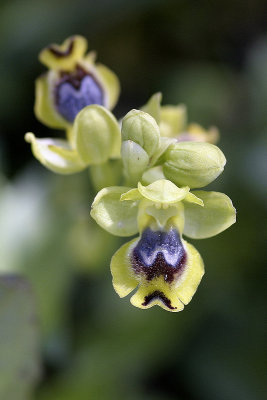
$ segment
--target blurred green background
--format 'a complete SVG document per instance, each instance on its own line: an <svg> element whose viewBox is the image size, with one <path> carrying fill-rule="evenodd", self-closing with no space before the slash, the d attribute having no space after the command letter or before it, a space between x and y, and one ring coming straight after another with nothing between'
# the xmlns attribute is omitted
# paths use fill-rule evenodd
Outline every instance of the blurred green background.
<svg viewBox="0 0 267 400"><path fill-rule="evenodd" d="M267 3L263 0L234 1L106 0L9 0L0 2L0 134L0 363L0 398L12 400L117 400L257 400L263 398L266 357L264 350L264 335L265 287L263 281L266 265L266 213L267 53ZM192 241L204 258L206 274L191 303L180 313L172 314L155 307L145 311L133 308L127 299L120 300L112 288L109 266L110 257L123 241L100 231L89 217L89 210L93 195L87 172L67 177L54 175L38 164L24 140L24 133L30 130L40 137L57 135L38 122L33 114L34 92L34 79L45 70L37 59L38 51L51 42L61 43L66 37L78 33L88 38L91 49L97 49L98 59L116 72L121 81L122 93L114 113L118 118L131 109L143 105L154 92L163 91L163 104L185 103L188 107L190 121L219 127L221 133L220 146L226 155L228 162L224 173L208 189L221 191L229 195L237 209L237 223L227 231L209 240Z"/></svg>

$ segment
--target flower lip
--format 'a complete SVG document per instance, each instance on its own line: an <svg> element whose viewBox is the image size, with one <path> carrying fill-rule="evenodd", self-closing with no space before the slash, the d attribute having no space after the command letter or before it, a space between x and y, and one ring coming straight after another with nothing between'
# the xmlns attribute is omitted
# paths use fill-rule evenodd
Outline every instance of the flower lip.
<svg viewBox="0 0 267 400"><path fill-rule="evenodd" d="M171 283L178 274L182 273L186 263L186 253L177 230L172 228L168 231L154 231L147 227L143 232L141 238L133 250L131 257L131 262L133 269L137 275L144 275L148 281L158 277L163 277L165 282Z"/></svg>
<svg viewBox="0 0 267 400"><path fill-rule="evenodd" d="M60 74L60 79L55 89L55 101L58 111L64 118L70 122L73 122L77 114L85 107L93 104L104 105L104 95L103 90L100 84L92 73L90 73L80 66L78 64L73 72L61 71Z"/></svg>

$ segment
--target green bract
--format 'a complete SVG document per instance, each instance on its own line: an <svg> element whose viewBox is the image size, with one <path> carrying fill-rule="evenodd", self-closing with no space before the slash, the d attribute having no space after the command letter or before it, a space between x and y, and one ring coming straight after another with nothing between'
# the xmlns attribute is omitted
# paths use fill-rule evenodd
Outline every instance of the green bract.
<svg viewBox="0 0 267 400"><path fill-rule="evenodd" d="M33 153L38 160L45 166L55 172L65 174L71 174L82 170L91 165L104 163L110 158L114 158L119 157L120 149L120 131L118 123L113 115L108 110L101 106L93 105L84 108L75 119L73 128L69 131L68 140L54 139L50 138L42 139L37 139L33 133L26 133L25 140L31 143Z"/></svg>

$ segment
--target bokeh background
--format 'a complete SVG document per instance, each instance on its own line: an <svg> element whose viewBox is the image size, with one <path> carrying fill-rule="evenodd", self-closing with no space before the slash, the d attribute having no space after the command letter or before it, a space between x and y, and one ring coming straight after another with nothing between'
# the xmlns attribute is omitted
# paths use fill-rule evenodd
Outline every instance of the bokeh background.
<svg viewBox="0 0 267 400"><path fill-rule="evenodd" d="M266 249L266 211L267 55L267 3L263 0L172 1L168 0L45 0L1 0L0 7L0 249L0 398L12 400L114 400L258 400L263 398L266 363L264 332ZM127 299L119 299L112 288L109 267L110 257L123 241L100 231L88 216L93 194L87 172L70 176L58 176L44 169L32 156L29 145L24 142L24 133L30 130L40 137L59 135L38 122L33 114L34 92L34 79L45 70L37 59L38 51L51 42L61 43L65 38L75 33L84 35L89 40L90 48L97 50L99 60L114 70L120 78L123 93L114 112L117 117L144 104L154 92L163 91L163 104L185 103L188 108L190 121L219 127L221 134L220 145L228 160L225 171L208 189L222 191L230 196L237 210L237 223L219 236L207 240L192 241L204 258L206 274L191 303L179 314L168 313L156 307L145 311L133 308Z"/></svg>

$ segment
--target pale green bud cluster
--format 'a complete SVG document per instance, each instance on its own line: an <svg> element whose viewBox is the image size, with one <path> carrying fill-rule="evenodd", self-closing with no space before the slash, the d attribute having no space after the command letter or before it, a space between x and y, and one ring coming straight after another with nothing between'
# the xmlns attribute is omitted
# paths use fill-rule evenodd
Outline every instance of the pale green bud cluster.
<svg viewBox="0 0 267 400"><path fill-rule="evenodd" d="M180 311L191 299L204 273L203 261L195 248L183 239L183 235L196 239L206 238L216 235L226 229L235 222L235 210L230 200L225 194L216 192L194 191L211 183L222 173L227 160L221 150L214 144L218 138L217 128L206 130L197 124L188 124L186 107L182 105L172 106L161 106L161 93L156 93L141 110L131 110L120 121L108 110L116 104L120 85L114 74L104 66L95 64L93 54L85 55L87 43L82 37L73 37L64 42L62 46L52 45L41 53L41 59L50 69L46 77L39 78L37 82L37 96L35 110L37 117L49 126L66 129L66 139L38 139L31 133L26 133L26 140L31 143L33 155L45 166L55 172L65 174L75 173L89 167L92 183L97 193L92 206L91 215L102 228L117 236L140 235L121 247L114 256L111 263L114 288L122 298L138 286L138 290L130 301L139 308L148 308L156 304L170 311ZM60 95L60 101L50 99L56 89ZM82 85L71 89L67 86L73 81ZM74 89L79 91L72 98Z"/></svg>

